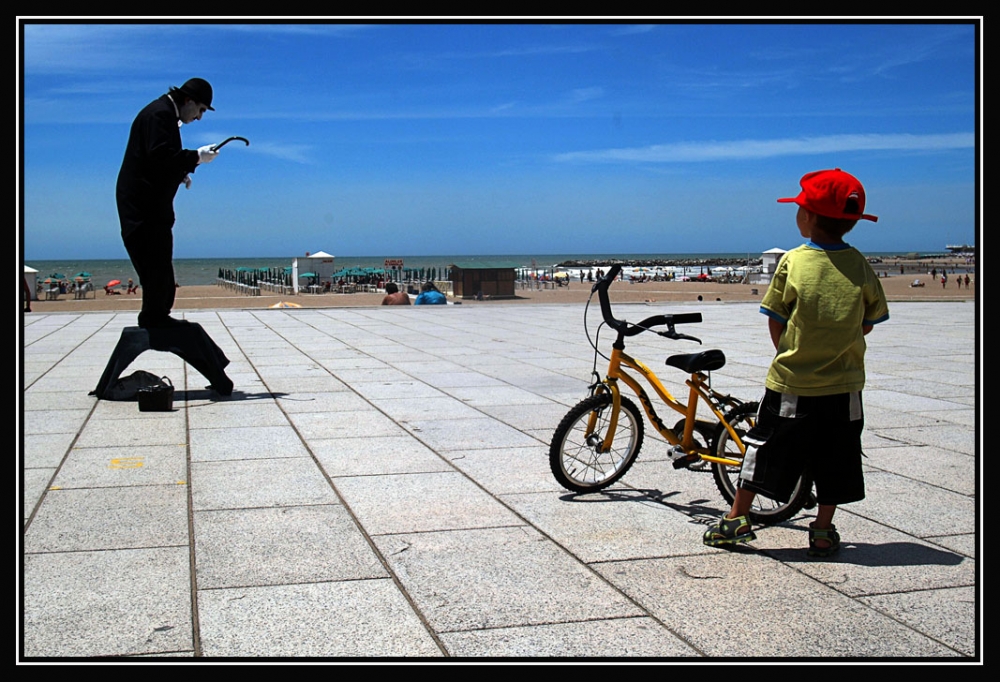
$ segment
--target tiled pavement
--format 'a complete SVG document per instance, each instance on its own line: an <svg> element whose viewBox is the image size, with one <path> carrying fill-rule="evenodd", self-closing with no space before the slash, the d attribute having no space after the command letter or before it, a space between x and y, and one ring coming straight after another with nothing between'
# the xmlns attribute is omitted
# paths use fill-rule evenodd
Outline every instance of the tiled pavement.
<svg viewBox="0 0 1000 682"><path fill-rule="evenodd" d="M148 351L131 366L170 377L177 388L172 413L139 412L135 403L102 402L90 397L123 327L134 324L134 313L24 315L20 442L24 529L21 568L21 660L75 657L516 657L677 658L749 657L980 660L979 617L976 315L973 303L894 303L891 320L869 335L866 405L867 499L837 511L845 546L833 560L805 557L807 515L762 531L745 552L708 549L699 540L705 524L727 509L708 472L675 471L650 427L639 460L622 481L603 493L577 496L559 488L548 467L547 445L562 415L584 396L594 358L583 329L583 306L490 305L188 312L179 315L202 324L230 358L236 393L224 400L205 390L206 380L173 355ZM703 311L705 322L687 330L728 354L728 364L712 376L716 388L756 399L771 352L764 319L750 303L694 303L657 307L654 312ZM662 365L662 357L700 347L647 335L633 338L628 347L675 386L682 375ZM620 305L615 312L632 320L654 313L647 305Z"/></svg>

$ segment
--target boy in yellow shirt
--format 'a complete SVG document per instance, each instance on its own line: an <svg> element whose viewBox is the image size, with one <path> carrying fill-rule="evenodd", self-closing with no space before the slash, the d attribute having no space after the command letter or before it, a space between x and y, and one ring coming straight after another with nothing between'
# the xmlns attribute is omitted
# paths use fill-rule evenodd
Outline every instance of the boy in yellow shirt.
<svg viewBox="0 0 1000 682"><path fill-rule="evenodd" d="M756 539L747 515L757 493L786 503L800 476L807 471L816 484L817 515L809 530L809 556L826 557L840 548L840 538L832 519L838 505L864 499L861 439L863 420L861 393L865 380L864 355L866 347L864 336L890 316L881 283L863 254L842 240L860 219L876 221L878 217L865 214L865 190L856 177L837 169L807 173L801 180L802 191L796 196L777 200L799 205L796 223L807 243L783 255L759 310L769 318L769 332L777 353L770 366L756 424L744 438L747 449L734 502L729 513L704 533L703 542L710 546L732 545Z"/></svg>

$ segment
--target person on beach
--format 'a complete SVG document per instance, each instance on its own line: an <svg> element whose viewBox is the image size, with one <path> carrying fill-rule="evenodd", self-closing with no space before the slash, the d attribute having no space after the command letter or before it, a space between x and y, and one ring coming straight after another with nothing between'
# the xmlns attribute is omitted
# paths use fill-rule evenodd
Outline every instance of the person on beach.
<svg viewBox="0 0 1000 682"><path fill-rule="evenodd" d="M381 305L411 305L411 302L407 293L400 291L397 285L391 281L385 284L386 295L382 300Z"/></svg>
<svg viewBox="0 0 1000 682"><path fill-rule="evenodd" d="M182 147L179 125L199 121L207 110L212 110L213 89L208 82L200 78L191 78L179 88L174 87L142 109L133 121L116 185L116 200L123 242L139 279L142 291L142 304L137 324L144 328L173 326L181 322L169 316L177 293L172 260L174 212L173 201L180 184L190 188L190 176L198 166L213 161L219 153L207 145L193 151Z"/></svg>
<svg viewBox="0 0 1000 682"><path fill-rule="evenodd" d="M421 287L421 292L414 301L414 305L443 305L447 303L446 296L437 289L433 282L427 281Z"/></svg>
<svg viewBox="0 0 1000 682"><path fill-rule="evenodd" d="M865 335L890 316L882 284L865 257L842 239L860 219L876 221L878 217L864 213L866 199L863 185L851 174L838 169L812 172L802 177L800 194L777 201L799 205L795 223L807 243L787 252L781 259L759 309L768 317L769 331L776 353L769 368L756 424L744 437L747 448L731 511L704 533L702 542L709 546L727 546L756 539L747 515L757 493L786 502L803 471L808 471L816 484L817 518L809 525L809 556L827 557L840 548L840 537L832 521L837 506L865 498L861 438L863 427L862 391L865 381Z"/></svg>

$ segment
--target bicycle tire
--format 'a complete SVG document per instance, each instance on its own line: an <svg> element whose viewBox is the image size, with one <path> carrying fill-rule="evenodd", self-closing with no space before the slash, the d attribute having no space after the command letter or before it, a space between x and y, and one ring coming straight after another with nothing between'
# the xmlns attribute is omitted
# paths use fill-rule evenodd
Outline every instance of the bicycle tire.
<svg viewBox="0 0 1000 682"><path fill-rule="evenodd" d="M625 397L621 397L621 405L615 437L611 449L605 453L596 452L603 440L611 413L612 396L606 392L585 399L572 408L561 421L554 433L550 446L549 456L551 470L557 481L568 490L580 493L594 492L605 488L622 478L635 461L643 442L644 428L642 416L635 404ZM596 419L596 427L594 432L588 435L587 428L592 414Z"/></svg>
<svg viewBox="0 0 1000 682"><path fill-rule="evenodd" d="M793 517L810 501L812 481L805 473L797 483L787 503L782 503L759 494L755 496L754 502L748 514L752 522L765 525L780 523ZM742 468L713 462L712 469L717 487L727 503L732 504L735 498L736 483ZM741 437L749 430L757 413L759 404L755 402L747 402L733 409L725 417L726 422L732 426ZM742 459L742 455L730 437L725 425L720 423L716 428L711 447L713 453L717 456L733 459Z"/></svg>

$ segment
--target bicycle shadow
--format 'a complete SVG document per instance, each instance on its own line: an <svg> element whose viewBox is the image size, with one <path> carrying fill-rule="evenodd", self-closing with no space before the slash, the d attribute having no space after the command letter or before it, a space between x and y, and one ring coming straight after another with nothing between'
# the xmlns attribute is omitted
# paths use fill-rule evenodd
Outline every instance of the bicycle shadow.
<svg viewBox="0 0 1000 682"><path fill-rule="evenodd" d="M723 507L728 511L728 505L724 505L720 500L712 498L698 498L685 502L669 501L673 497L683 493L676 491L665 493L657 489L625 488L611 488L600 491L585 493L569 493L562 495L559 499L564 502L585 503L633 502L646 503L652 502L682 513L692 518L695 522L707 524L716 521Z"/></svg>

